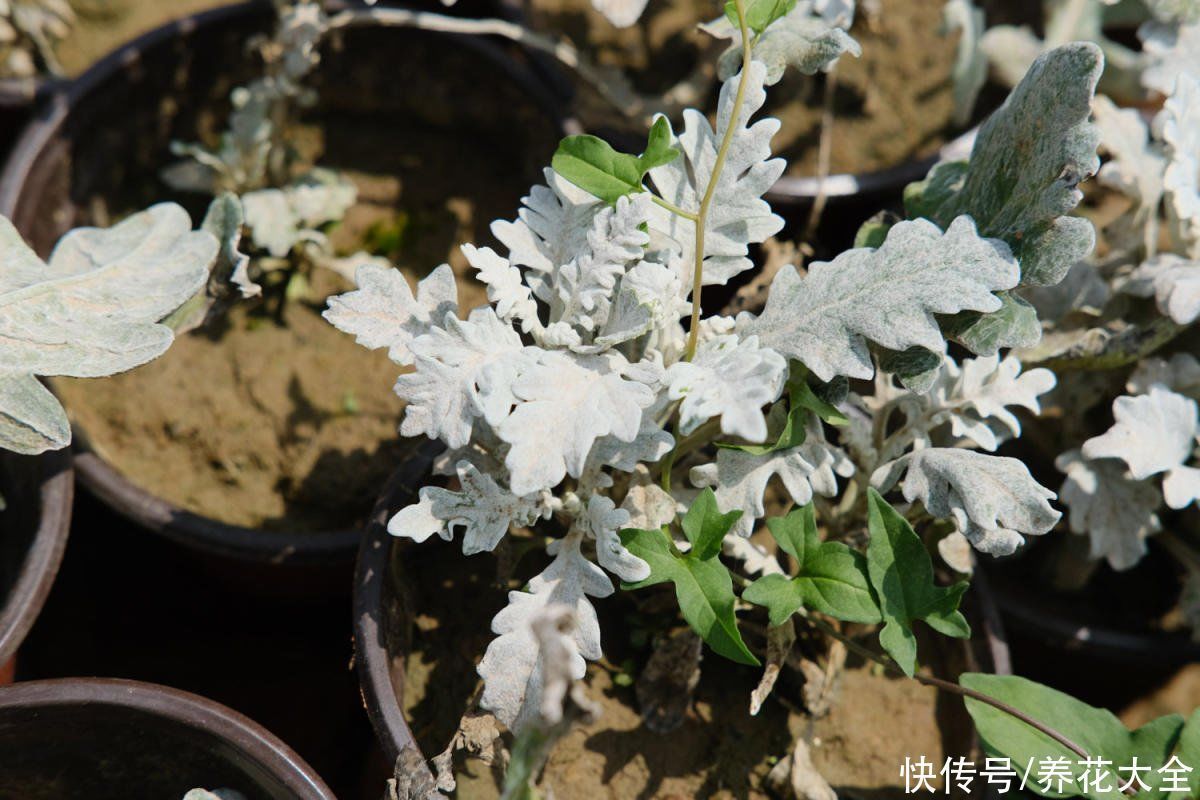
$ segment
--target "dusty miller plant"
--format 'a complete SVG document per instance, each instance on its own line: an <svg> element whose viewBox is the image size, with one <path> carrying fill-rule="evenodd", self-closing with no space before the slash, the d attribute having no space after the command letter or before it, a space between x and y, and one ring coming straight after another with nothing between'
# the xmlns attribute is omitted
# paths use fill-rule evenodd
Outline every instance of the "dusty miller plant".
<svg viewBox="0 0 1200 800"><path fill-rule="evenodd" d="M976 675L952 685L920 674L914 626L919 620L947 637L968 637L970 629L958 606L968 582L940 585L920 532L950 534L940 549L961 573L971 570L972 551L1005 555L1056 525L1055 493L1037 483L1022 462L993 452L1021 430L1015 409L1035 410L1056 379L1047 369L1026 370L1005 349L1034 346L1042 334L1037 312L1021 292L1058 283L1095 243L1091 223L1068 215L1082 197L1077 184L1098 170L1097 130L1088 120L1103 57L1091 43L1070 44L1038 57L1006 103L983 125L969 160L942 164L905 194L909 219L873 223L859 235L865 245L832 260L779 270L760 313L703 315L704 287L724 284L753 266L749 249L783 227L763 196L785 169L769 148L779 121L754 118L778 69L773 49L757 57L791 7L733 0L726 7L738 61L722 85L715 126L698 110L685 111L680 129L657 117L641 155L622 153L591 135L566 137L514 220L491 225L502 250L465 244L463 251L487 287L490 304L461 315L451 268L441 265L413 289L399 271L373 264L358 269L358 290L330 300L326 319L405 368L394 387L406 406L400 433L445 444L433 472L449 480L427 486L388 522L388 532L417 542L460 535L464 555L492 550L515 529L543 533L549 562L492 619L493 639L477 668L484 684L479 702L527 744L541 740L565 682L547 677L565 655L576 681L603 652L594 599L658 584L671 586L684 619L715 653L746 665L760 662L739 631L738 610L763 606L773 630L802 619L901 673L965 694L991 751L1016 757L1029 746L1127 765L1137 734L1121 729L1101 742L1085 736L1093 709L1034 683ZM882 658L840 634L828 619L878 625ZM552 608L572 611L567 644L538 635ZM794 511L764 520L770 486L780 487ZM779 558L760 551L746 538L763 523L777 543ZM961 360L948 354L950 340L974 354Z"/></svg>
<svg viewBox="0 0 1200 800"><path fill-rule="evenodd" d="M365 252L338 258L324 231L329 224L339 222L358 197L355 184L339 172L310 163L297 150L289 136L298 123L298 112L314 104L316 96L303 82L320 63L320 44L330 31L329 19L318 2L276 0L277 21L271 36L252 39L248 46L263 62L263 75L230 92L231 110L227 125L214 148L194 143L173 142L172 152L186 158L164 169L163 178L174 189L212 194L231 193L239 198L252 259L242 263L233 278L245 298L262 294L262 282L281 286L286 299L305 295L310 272L313 267L326 268L352 278L357 266L372 259Z"/></svg>

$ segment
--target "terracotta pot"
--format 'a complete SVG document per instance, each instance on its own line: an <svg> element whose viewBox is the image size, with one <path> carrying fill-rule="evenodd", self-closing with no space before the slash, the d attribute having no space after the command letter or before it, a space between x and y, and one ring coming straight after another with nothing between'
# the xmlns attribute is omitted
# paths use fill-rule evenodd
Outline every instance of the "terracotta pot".
<svg viewBox="0 0 1200 800"><path fill-rule="evenodd" d="M253 60L243 56L247 36L268 29L274 16L267 3L246 2L201 13L154 29L104 58L68 87L53 94L21 136L0 180L0 209L44 257L63 233L87 221L89 197L97 195L139 208L168 196L166 188L144 179L175 158L168 153L171 139L194 140L200 110L226 108L229 86L253 76ZM107 504L147 529L217 557L273 565L351 565L359 542L360 530L264 530L232 525L187 511L141 488L86 446L87 431L76 431L77 467L82 483ZM473 53L486 73L479 81L503 81L518 87L546 119L549 130L561 131L553 99L520 51L487 39L393 29L355 29L345 35L443 37L451 47ZM380 54L378 43L364 56L358 47L343 48L324 60L323 65ZM204 204L192 197L193 210L193 219L203 212ZM394 94L406 85L392 80L385 87ZM340 108L341 97L328 97L328 108ZM149 183L155 189L152 197L143 185ZM138 146L149 140L155 147Z"/></svg>
<svg viewBox="0 0 1200 800"><path fill-rule="evenodd" d="M174 689L132 681L92 678L34 681L0 689L0 796L34 800L89 800L100 797L149 797L179 800L191 788L228 788L239 792L249 800L336 800L319 776L281 741L249 719L212 701Z"/></svg>
<svg viewBox="0 0 1200 800"><path fill-rule="evenodd" d="M391 478L373 513L359 553L355 583L354 606L356 664L365 705L389 764L401 759L405 768L424 772L420 778L433 779L426 760L431 754L422 754L404 712L406 630L420 609L409 606L413 598L399 597L404 577L393 574L393 564L409 564L404 554L415 554L417 548L456 547L456 543L428 542L420 545L388 535L385 524L397 510L417 500L417 492L426 477L417 471L423 466L416 458ZM952 661L968 670L1010 675L1008 648L998 614L985 579L975 581L964 602L964 610L970 619L976 635L955 654ZM431 446L424 451L426 471L438 449ZM960 709L961 719L954 720L955 730L967 728L970 724ZM486 627L494 608L481 613L479 624ZM959 741L965 754L971 745Z"/></svg>
<svg viewBox="0 0 1200 800"><path fill-rule="evenodd" d="M0 451L0 495L8 506L0 514L0 660L0 686L12 680L17 650L36 619L50 590L62 559L70 526L74 482L69 453L49 453L33 458Z"/></svg>

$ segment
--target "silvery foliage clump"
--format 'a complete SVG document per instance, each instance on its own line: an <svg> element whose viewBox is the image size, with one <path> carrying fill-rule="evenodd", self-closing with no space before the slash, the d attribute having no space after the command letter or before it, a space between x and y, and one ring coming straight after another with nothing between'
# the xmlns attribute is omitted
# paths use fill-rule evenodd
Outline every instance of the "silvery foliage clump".
<svg viewBox="0 0 1200 800"><path fill-rule="evenodd" d="M1021 462L992 454L1001 442L1021 432L1015 409L1034 410L1055 379L1046 369L1026 371L1002 349L1035 343L1041 331L1036 312L1014 290L1057 282L1094 244L1090 223L1066 216L1081 198L1076 185L1099 167L1089 105L1103 62L1098 48L1080 42L1046 53L982 129L969 161L942 164L906 194L911 218L874 229L876 246L848 250L831 261L782 268L760 313L700 315L700 287L724 284L754 266L749 250L783 227L763 196L785 169L769 148L778 120L755 118L777 65L754 58L723 84L714 127L700 111L686 111L680 130L659 117L640 156L619 153L595 137L568 137L514 219L491 225L500 249L465 244L463 252L488 288L489 306L460 310L450 267L441 265L412 288L399 271L373 264L358 270L358 290L330 300L326 319L405 368L394 388L406 404L401 434L443 442L434 472L449 480L427 486L387 524L390 533L420 542L460 535L464 554L493 550L516 528L549 533L549 564L493 618L494 638L477 669L485 681L481 704L518 732L535 718L543 696L542 659L530 622L550 605L573 608L577 622L571 664L576 678L603 652L594 601L614 593L614 575L627 589L671 581L685 617L716 652L744 663L758 663L738 634L731 577L719 558L723 546L751 557L744 540L764 519L769 486L778 486L801 510L768 522L781 547L840 587L831 597L813 589L811 574L764 576L744 596L784 619L806 604L844 619L884 623L883 645L910 674L917 660L911 623L920 618L949 636L970 632L956 606L965 585L936 587L929 558L906 518L936 517L983 553L1004 554L1055 526L1054 493L1039 485ZM871 524L867 556L840 542L820 543L813 515L817 498L841 498L822 524L844 531ZM782 12L759 3L746 16L761 44ZM961 362L947 354L949 339L976 353ZM873 380L874 391L848 392L848 379ZM879 491L902 496L904 514L887 505ZM703 240L698 219L706 194L710 199Z"/></svg>
<svg viewBox="0 0 1200 800"><path fill-rule="evenodd" d="M262 288L256 281L266 272L289 267L289 255L311 264L351 275L357 266L371 259L364 253L338 259L322 228L341 219L357 199L357 188L348 178L335 170L299 163L287 134L298 110L313 105L316 98L303 81L320 63L320 44L328 32L329 20L318 2L276 0L277 20L272 36L253 39L248 47L263 60L264 75L230 92L232 109L225 129L214 149L201 144L174 142L171 151L186 158L165 168L162 178L174 189L210 194L233 193L239 197L250 247L257 257L234 276L245 298L261 294Z"/></svg>
<svg viewBox="0 0 1200 800"><path fill-rule="evenodd" d="M75 15L68 0L0 0L0 78L29 79L43 73L60 74L61 68L55 54L56 45L69 34L75 22Z"/></svg>
<svg viewBox="0 0 1200 800"><path fill-rule="evenodd" d="M1094 345L1136 340L1139 330L1155 330L1160 334L1139 337L1153 349L1180 335L1200 317L1200 86L1195 75L1180 74L1161 111L1150 121L1138 110L1118 108L1104 96L1096 97L1096 119L1108 159L1098 176L1101 182L1127 198L1129 208L1105 228L1109 254L1076 264L1061 296L1042 298L1053 318L1053 348L1039 354L1056 356L1097 351ZM1134 350L1130 359L1138 363L1126 383L1126 394L1112 401L1113 427L1060 455L1057 464L1067 477L1061 491L1073 531L1090 536L1092 558L1105 558L1114 569L1129 569L1146 553L1146 538L1162 529L1161 510L1178 510L1195 503L1200 493L1200 473L1197 469L1197 400L1200 396L1200 364L1187 352L1142 357Z"/></svg>
<svg viewBox="0 0 1200 800"><path fill-rule="evenodd" d="M8 219L0 219L0 449L30 455L66 447L72 435L64 408L38 378L57 376L87 378L107 376L132 369L165 353L179 330L188 326L196 312L221 293L221 285L228 277L237 234L225 227L219 200L200 230L194 230L186 210L172 203L157 204L107 229L78 228L63 236L47 261L42 261L25 243Z"/></svg>

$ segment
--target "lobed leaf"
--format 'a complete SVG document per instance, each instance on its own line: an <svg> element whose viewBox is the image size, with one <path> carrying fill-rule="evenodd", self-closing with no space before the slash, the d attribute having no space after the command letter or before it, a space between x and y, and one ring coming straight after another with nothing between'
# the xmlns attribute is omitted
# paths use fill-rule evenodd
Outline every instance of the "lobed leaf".
<svg viewBox="0 0 1200 800"><path fill-rule="evenodd" d="M1005 243L979 237L970 218L958 217L943 234L933 223L923 220L901 222L892 227L884 244L878 249L851 249L829 262L814 262L803 279L794 267L785 267L774 279L763 315L745 325L745 334L758 336L760 343L800 362L826 382L839 374L854 378L870 378L874 372L868 342L899 352L915 346L941 353L946 345L934 314L953 314L963 310L994 311L1002 307L996 291L1013 287L1020 273Z"/></svg>
<svg viewBox="0 0 1200 800"><path fill-rule="evenodd" d="M782 550L796 559L797 571L794 578L776 574L762 576L743 592L743 600L767 607L771 625L783 625L799 608L810 608L840 620L852 622L873 623L881 620L880 610L871 589L866 557L841 542L822 542L817 529L814 510L811 504L794 510L784 517L767 520L767 525Z"/></svg>

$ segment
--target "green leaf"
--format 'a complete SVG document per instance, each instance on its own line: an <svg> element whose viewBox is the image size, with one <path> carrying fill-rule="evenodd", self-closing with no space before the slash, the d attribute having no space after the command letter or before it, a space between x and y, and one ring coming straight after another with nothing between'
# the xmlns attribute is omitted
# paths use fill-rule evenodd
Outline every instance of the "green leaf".
<svg viewBox="0 0 1200 800"><path fill-rule="evenodd" d="M889 212L880 212L862 223L856 233L853 244L854 249L864 247L877 248L883 244L891 227L898 221L895 216Z"/></svg>
<svg viewBox="0 0 1200 800"><path fill-rule="evenodd" d="M643 559L651 568L650 576L641 582L622 585L626 589L635 589L666 582L673 582L682 615L695 632L717 653L738 663L757 666L760 662L747 648L738 629L734 608L735 598L730 573L715 555L706 559L699 558L695 550L686 554L678 553L661 530L624 530L620 532L622 544L632 553Z"/></svg>
<svg viewBox="0 0 1200 800"><path fill-rule="evenodd" d="M564 138L560 143L552 159L552 168L563 177L607 203L614 203L623 196L644 191L642 180L650 169L672 162L680 153L671 144L671 129L665 117L658 117L652 126L644 155L638 156L618 152L602 139L591 135L577 135Z"/></svg>
<svg viewBox="0 0 1200 800"><path fill-rule="evenodd" d="M767 525L782 550L794 557L799 567L796 576L790 579L782 575L767 575L755 581L743 594L743 600L768 608L771 625L780 625L803 606L844 621L868 623L881 621L880 610L870 587L866 557L841 542L822 542L817 529L814 510L811 504L795 510L784 517L767 520Z"/></svg>
<svg viewBox="0 0 1200 800"><path fill-rule="evenodd" d="M1101 792L1094 789L1082 795L1093 800L1117 800L1123 796L1116 787L1130 778L1118 772L1119 767L1129 765L1134 754L1138 755L1140 764L1160 765L1161 750L1165 742L1173 738L1171 728L1178 730L1178 724L1157 720L1131 734L1110 711L1094 708L1063 693L1020 677L966 673L959 677L961 685L1008 704L1056 731L1082 748L1093 758L1101 758L1112 761L1110 791ZM975 723L984 749L989 756L1010 758L1013 765L1028 765L1032 759L1035 766L1045 758L1066 758L1074 767L1080 758L1076 753L1030 725L1006 712L968 696L966 706ZM1043 796L1056 797L1065 795L1042 792L1032 776L1026 788ZM1152 782L1142 773L1147 785Z"/></svg>
<svg viewBox="0 0 1200 800"><path fill-rule="evenodd" d="M1187 779L1189 790L1186 794L1178 792L1171 794L1172 800L1176 798L1193 797L1200 795L1200 708L1197 708L1189 717L1180 732L1176 750L1176 754L1181 762L1194 768L1192 772L1188 774Z"/></svg>
<svg viewBox="0 0 1200 800"><path fill-rule="evenodd" d="M950 317L942 327L946 335L957 340L977 355L991 356L1002 348L1030 347L1040 341L1042 331L1036 310L1027 301L1009 292L997 292L1003 306L993 313L982 314L969 312Z"/></svg>
<svg viewBox="0 0 1200 800"><path fill-rule="evenodd" d="M1137 758L1138 764L1150 764L1156 769L1166 763L1175 749L1184 725L1184 718L1178 714L1169 714L1152 720L1130 734L1130 755ZM1166 797L1168 793L1161 787L1167 783L1168 774L1155 771L1143 775L1143 782L1151 788L1138 793L1139 800L1158 800Z"/></svg>
<svg viewBox="0 0 1200 800"><path fill-rule="evenodd" d="M716 442L716 447L738 450L754 455L764 455L781 450L794 448L804 443L806 437L805 418L807 412L805 408L797 406L787 408L781 401L772 406L767 415L768 435L766 444L745 444L722 442Z"/></svg>
<svg viewBox="0 0 1200 800"><path fill-rule="evenodd" d="M964 580L950 587L939 587L933 581L933 566L927 550L906 520L873 489L868 489L869 525L870 539L867 550L868 572L871 584L879 598L884 626L880 634L881 645L910 677L915 672L917 648L912 623L922 619L938 632L958 639L970 636L970 627L958 608L959 602L968 585Z"/></svg>
<svg viewBox="0 0 1200 800"><path fill-rule="evenodd" d="M692 546L691 554L701 560L711 559L719 553L724 537L742 515L742 510L738 509L723 514L719 512L714 491L709 487L698 495L683 517L681 526L685 535Z"/></svg>
<svg viewBox="0 0 1200 800"><path fill-rule="evenodd" d="M792 361L790 365L789 378L787 385L790 407L794 409L798 408L807 409L815 414L826 423L837 426L848 425L848 419L835 407L826 402L817 396L807 382L807 371L800 362Z"/></svg>
<svg viewBox="0 0 1200 800"><path fill-rule="evenodd" d="M772 23L788 14L796 5L796 0L747 0L744 4L747 26L757 34L762 34ZM724 13L736 29L740 27L737 11L736 4L731 0L724 5Z"/></svg>
<svg viewBox="0 0 1200 800"><path fill-rule="evenodd" d="M914 392L922 394L930 389L940 373L943 360L943 356L917 344L902 351L896 351L878 347L876 352L880 369L895 375L905 387Z"/></svg>

